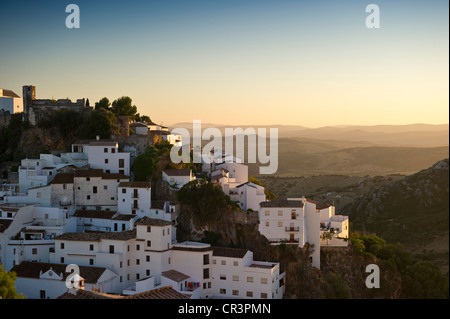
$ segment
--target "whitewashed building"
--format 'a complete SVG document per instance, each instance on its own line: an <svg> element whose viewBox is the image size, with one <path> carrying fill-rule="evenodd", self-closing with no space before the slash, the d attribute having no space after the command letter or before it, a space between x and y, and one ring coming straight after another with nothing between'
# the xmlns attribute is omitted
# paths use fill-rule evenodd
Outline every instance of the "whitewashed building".
<svg viewBox="0 0 450 319"><path fill-rule="evenodd" d="M238 202L242 210L246 210L250 209L254 211L258 211L260 203L266 201L265 191L264 187L251 182L247 182L237 186L233 189L229 193L231 200Z"/></svg>
<svg viewBox="0 0 450 319"><path fill-rule="evenodd" d="M181 188L186 184L196 179L191 169L167 169L162 171L162 180L165 182L169 183L170 186L175 189L179 189Z"/></svg>
<svg viewBox="0 0 450 319"><path fill-rule="evenodd" d="M284 280L285 274L280 272L279 263L275 262L268 262L254 261L252 252L248 250L235 248L214 247L212 263L212 269L213 285L214 289L213 294L215 298L259 299L282 299L285 288Z"/></svg>
<svg viewBox="0 0 450 319"><path fill-rule="evenodd" d="M38 262L29 262L25 261L11 268L17 274L17 278L14 284L18 293L22 293L28 299L55 299L59 296L68 291L66 281L71 274L69 280L73 281L72 285L80 289L100 293L104 293L113 289L113 285L118 275L104 267L83 266L79 266L79 275L71 275L72 271L66 272L67 264L48 263Z"/></svg>
<svg viewBox="0 0 450 319"><path fill-rule="evenodd" d="M23 112L23 99L15 93L13 91L0 88L0 110L4 110L5 112L9 112L10 114Z"/></svg>
<svg viewBox="0 0 450 319"><path fill-rule="evenodd" d="M130 153L126 152L119 152L118 142L114 141L93 141L89 143L88 152L88 162L91 168L96 169L102 169L106 173L118 173L124 175L130 176Z"/></svg>
<svg viewBox="0 0 450 319"><path fill-rule="evenodd" d="M151 182L121 182L118 186L118 210L121 214L125 214L136 215L140 217L149 216L151 207Z"/></svg>

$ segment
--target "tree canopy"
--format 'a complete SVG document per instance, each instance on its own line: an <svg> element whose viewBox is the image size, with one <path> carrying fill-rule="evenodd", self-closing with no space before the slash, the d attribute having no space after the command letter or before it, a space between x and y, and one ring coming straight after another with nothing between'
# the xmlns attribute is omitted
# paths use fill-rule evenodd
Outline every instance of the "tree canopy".
<svg viewBox="0 0 450 319"><path fill-rule="evenodd" d="M137 156L134 162L133 166L134 180L137 181L149 181L155 169L158 162L159 158L158 150L153 146L148 146L143 154Z"/></svg>
<svg viewBox="0 0 450 319"><path fill-rule="evenodd" d="M16 289L14 285L14 283L16 279L16 274L13 272L6 272L1 264L0 265L0 299L24 299L25 297L21 294L17 294Z"/></svg>
<svg viewBox="0 0 450 319"><path fill-rule="evenodd" d="M123 96L113 101L111 109L113 113L117 116L128 116L133 117L137 112L137 108L136 106L132 104L132 99L127 96Z"/></svg>
<svg viewBox="0 0 450 319"><path fill-rule="evenodd" d="M106 109L104 110L109 110L111 104L108 98L106 97L103 98L99 100L99 101L95 103L95 110Z"/></svg>

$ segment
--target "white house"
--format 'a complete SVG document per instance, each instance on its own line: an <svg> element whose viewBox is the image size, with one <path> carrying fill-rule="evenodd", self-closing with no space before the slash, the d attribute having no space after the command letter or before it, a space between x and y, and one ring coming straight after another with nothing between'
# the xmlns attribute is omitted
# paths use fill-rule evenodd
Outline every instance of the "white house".
<svg viewBox="0 0 450 319"><path fill-rule="evenodd" d="M27 192L30 188L47 185L61 169L72 164L62 163L62 159L60 157L49 154L40 154L40 159L22 159L21 164L18 169L19 179L19 183L20 191L23 193Z"/></svg>
<svg viewBox="0 0 450 319"><path fill-rule="evenodd" d="M245 249L217 247L213 249L212 269L213 285L214 289L213 294L215 298L263 299L282 299L285 288L284 282L285 274L280 272L279 263L275 262L268 262L254 261L252 252Z"/></svg>
<svg viewBox="0 0 450 319"><path fill-rule="evenodd" d="M130 174L130 153L126 152L119 152L118 142L114 141L105 141L97 140L95 141L91 141L88 146L88 162L91 168L96 169L102 169L106 173L117 173L129 176Z"/></svg>
<svg viewBox="0 0 450 319"><path fill-rule="evenodd" d="M147 135L149 130L149 126L145 123L139 122L134 122L129 124L130 128L131 129L138 135Z"/></svg>
<svg viewBox="0 0 450 319"><path fill-rule="evenodd" d="M4 110L5 112L9 112L10 114L23 112L23 99L15 93L13 91L0 88L0 110Z"/></svg>
<svg viewBox="0 0 450 319"><path fill-rule="evenodd" d="M151 182L121 182L118 186L118 211L122 214L127 214L136 215L140 217L149 216L151 207Z"/></svg>
<svg viewBox="0 0 450 319"><path fill-rule="evenodd" d="M0 251L2 263L7 270L23 261L30 261L49 262L49 252L54 249L54 238L59 235L65 232L75 231L75 222L69 218L67 211L59 208L47 207L36 207L32 205L7 204L9 205L0 207L0 223L3 224L3 236L0 232L0 237L1 247Z"/></svg>
<svg viewBox="0 0 450 319"><path fill-rule="evenodd" d="M230 198L235 201L239 203L241 209L246 210L250 209L254 211L258 211L260 203L266 201L265 191L264 187L251 182L247 182L239 185L234 188L235 189L230 190Z"/></svg>
<svg viewBox="0 0 450 319"><path fill-rule="evenodd" d="M130 228L130 222L133 223L136 221L137 217L136 215L128 215L120 214L115 211L97 210L78 210L70 217L76 220L77 229L76 232L95 231L117 232L124 231Z"/></svg>
<svg viewBox="0 0 450 319"><path fill-rule="evenodd" d="M274 243L284 242L288 243L296 244L302 247L307 243L310 245L312 251L311 258L313 266L320 268L320 213L316 209L316 202L303 198L298 199L293 199L261 202L258 212L260 222L259 227L259 232L263 235L270 241Z"/></svg>
<svg viewBox="0 0 450 319"><path fill-rule="evenodd" d="M46 263L38 262L30 262L24 261L12 268L12 271L16 272L17 278L14 284L17 292L22 294L29 299L55 299L59 296L69 290L66 284L67 277L73 272L71 271L66 272L67 264ZM114 280L118 277L116 274L104 267L83 266L79 266L79 274L70 278L74 282L70 284L83 290L103 293L111 290Z"/></svg>
<svg viewBox="0 0 450 319"><path fill-rule="evenodd" d="M193 174L191 169L167 169L162 171L162 180L165 182L169 183L169 184L172 188L179 189L183 187L186 184L196 179L194 175Z"/></svg>

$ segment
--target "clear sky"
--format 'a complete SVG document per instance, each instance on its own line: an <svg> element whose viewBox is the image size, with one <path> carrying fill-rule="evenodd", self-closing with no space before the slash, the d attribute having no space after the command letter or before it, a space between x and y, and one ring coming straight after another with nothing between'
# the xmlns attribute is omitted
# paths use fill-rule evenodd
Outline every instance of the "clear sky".
<svg viewBox="0 0 450 319"><path fill-rule="evenodd" d="M168 125L179 122L190 122L195 119L213 123L236 125L260 125L281 124L314 127L330 125L361 125L422 123L439 124L448 123L449 109L449 17L449 4L447 0L415 1L390 0L380 1L220 0L108 1L92 0L50 1L3 1L0 10L0 87L22 94L22 85L36 85L37 98L89 98L91 105L105 96L112 100L124 95L130 96L141 114L147 114L156 122ZM379 5L381 26L378 30L365 28L366 6L371 3ZM68 29L65 25L67 14L64 9L72 2L80 7L81 29Z"/></svg>

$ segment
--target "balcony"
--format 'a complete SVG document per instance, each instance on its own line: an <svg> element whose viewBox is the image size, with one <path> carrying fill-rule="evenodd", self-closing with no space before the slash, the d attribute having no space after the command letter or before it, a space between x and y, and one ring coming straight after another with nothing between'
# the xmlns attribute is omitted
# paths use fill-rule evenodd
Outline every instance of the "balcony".
<svg viewBox="0 0 450 319"><path fill-rule="evenodd" d="M288 232L297 232L299 231L299 227L285 227L285 231Z"/></svg>

